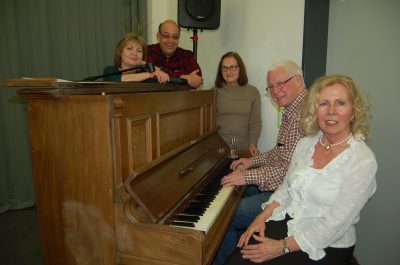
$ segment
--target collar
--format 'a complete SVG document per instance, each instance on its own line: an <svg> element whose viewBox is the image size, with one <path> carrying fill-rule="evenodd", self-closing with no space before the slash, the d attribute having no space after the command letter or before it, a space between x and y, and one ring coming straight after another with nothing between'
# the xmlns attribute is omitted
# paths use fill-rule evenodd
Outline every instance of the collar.
<svg viewBox="0 0 400 265"><path fill-rule="evenodd" d="M290 117L296 114L300 114L299 110L302 106L307 96L308 92L308 90L304 88L300 95L288 106L285 109L282 115L285 116Z"/></svg>

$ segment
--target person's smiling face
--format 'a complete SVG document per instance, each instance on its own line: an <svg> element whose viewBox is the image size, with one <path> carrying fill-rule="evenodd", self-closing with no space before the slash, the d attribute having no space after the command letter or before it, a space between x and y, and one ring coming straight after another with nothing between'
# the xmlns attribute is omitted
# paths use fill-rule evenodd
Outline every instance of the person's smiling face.
<svg viewBox="0 0 400 265"><path fill-rule="evenodd" d="M278 68L269 72L267 78L267 82L271 96L278 106L282 107L286 107L293 103L297 97L301 94L302 88L302 80L300 76L293 74L288 73L282 68Z"/></svg>
<svg viewBox="0 0 400 265"><path fill-rule="evenodd" d="M143 49L140 44L140 43L133 41L128 41L126 45L124 47L122 51L121 58L121 69L125 69L142 64L143 62Z"/></svg>
<svg viewBox="0 0 400 265"><path fill-rule="evenodd" d="M162 51L166 57L170 57L173 55L177 48L179 43L180 31L176 24L168 21L161 26L160 32L158 32L156 36L159 43Z"/></svg>
<svg viewBox="0 0 400 265"><path fill-rule="evenodd" d="M238 63L234 57L228 57L223 59L221 66L221 70L223 78L227 86L237 86L238 84L239 74L241 69L239 68Z"/></svg>
<svg viewBox="0 0 400 265"><path fill-rule="evenodd" d="M331 139L331 141L337 141L345 138L351 133L351 123L354 117L353 110L353 105L346 87L340 84L332 84L321 89L317 107L316 119L320 128L323 132L325 136Z"/></svg>

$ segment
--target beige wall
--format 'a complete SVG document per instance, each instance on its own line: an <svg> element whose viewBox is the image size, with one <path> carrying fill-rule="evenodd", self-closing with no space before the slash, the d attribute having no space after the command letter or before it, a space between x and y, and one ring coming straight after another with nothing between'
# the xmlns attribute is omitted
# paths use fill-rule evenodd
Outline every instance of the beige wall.
<svg viewBox="0 0 400 265"><path fill-rule="evenodd" d="M198 33L199 38L198 45L198 60L203 72L204 80L204 89L210 88L214 82L218 63L221 56L228 51L236 51L242 56L247 68L250 83L259 88L262 98L262 108L263 128L258 147L263 151L270 149L275 143L278 130L277 123L277 110L271 103L270 99L265 96L266 72L269 66L276 61L289 58L300 64L302 59L304 0L221 0L221 17L220 28L216 30L207 30ZM149 9L148 13L149 29L149 43L156 42L155 36L159 23L168 18L177 19L177 0L148 0ZM192 50L193 46L191 38L193 32L182 29L180 44L184 48Z"/></svg>

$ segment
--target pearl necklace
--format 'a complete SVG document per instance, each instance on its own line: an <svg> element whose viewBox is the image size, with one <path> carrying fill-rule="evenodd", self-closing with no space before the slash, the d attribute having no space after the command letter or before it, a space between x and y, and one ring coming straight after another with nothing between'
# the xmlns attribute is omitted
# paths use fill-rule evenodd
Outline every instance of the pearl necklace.
<svg viewBox="0 0 400 265"><path fill-rule="evenodd" d="M338 143L328 144L324 144L322 141L322 139L323 135L320 136L319 141L319 142L323 148L327 151L331 149L331 147L334 147L339 145L343 143L348 141L352 135L352 133L350 133L346 138L341 141L337 142Z"/></svg>

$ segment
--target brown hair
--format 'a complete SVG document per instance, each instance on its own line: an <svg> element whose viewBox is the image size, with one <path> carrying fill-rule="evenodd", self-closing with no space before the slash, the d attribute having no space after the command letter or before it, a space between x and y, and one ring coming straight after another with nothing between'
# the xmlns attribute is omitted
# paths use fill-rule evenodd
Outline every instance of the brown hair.
<svg viewBox="0 0 400 265"><path fill-rule="evenodd" d="M115 50L114 61L114 65L120 68L122 61L121 57L123 49L126 45L128 42L132 41L138 43L142 48L143 52L143 56L142 60L146 60L147 50L147 46L143 38L135 34L136 33L129 32L119 41L117 45Z"/></svg>
<svg viewBox="0 0 400 265"><path fill-rule="evenodd" d="M221 69L222 65L222 61L226 58L230 57L234 58L237 62L239 67L239 73L238 84L241 86L245 85L248 83L248 79L245 66L239 54L235 52L226 52L221 58L219 62L217 73L215 81L215 87L220 88L222 87L225 82L223 78Z"/></svg>

